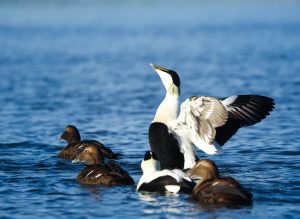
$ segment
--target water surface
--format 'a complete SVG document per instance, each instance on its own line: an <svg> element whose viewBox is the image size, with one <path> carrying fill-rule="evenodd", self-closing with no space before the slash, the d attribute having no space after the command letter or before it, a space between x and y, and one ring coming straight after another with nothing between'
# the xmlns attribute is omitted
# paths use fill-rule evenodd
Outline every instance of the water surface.
<svg viewBox="0 0 300 219"><path fill-rule="evenodd" d="M129 218L175 218L179 217L224 218L298 218L300 213L299 145L300 141L298 125L300 121L299 94L300 80L300 4L296 1L253 1L246 3L215 1L211 3L203 1L172 2L162 1L90 2L37 2L26 4L22 1L2 1L0 5L0 120L0 218L72 218L124 217ZM164 89L159 78L149 67L148 63L155 63L175 70L180 74L182 82L182 100L192 95L228 96L238 94L256 93L273 97L278 105L270 117L255 126L242 129L224 147L224 152L217 156L207 156L199 151L198 156L215 160L222 174L233 176L254 194L254 206L237 209L219 209L209 211L190 201L187 195L160 196L156 195L143 195L135 192L135 186L113 188L81 186L74 180L84 165L71 163L54 157L65 144L56 140L67 124L74 124L80 129L83 139L96 139L122 155L118 161L133 177L136 183L141 175L140 162L148 147L147 131L157 107L164 95Z"/></svg>

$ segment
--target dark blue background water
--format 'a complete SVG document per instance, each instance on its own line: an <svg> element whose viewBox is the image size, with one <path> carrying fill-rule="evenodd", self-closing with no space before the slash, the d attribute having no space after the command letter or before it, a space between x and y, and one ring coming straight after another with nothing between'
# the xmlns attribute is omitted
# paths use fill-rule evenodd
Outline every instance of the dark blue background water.
<svg viewBox="0 0 300 219"><path fill-rule="evenodd" d="M300 4L296 1L252 1L240 3L236 1L213 1L184 1L185 3L166 1L89 2L77 1L50 1L30 3L23 1L1 1L0 6L0 78L0 218L30 218L34 217L53 218L139 217L158 218L170 217L239 218L298 218L300 213L300 186L299 169L300 165L299 134L300 110L299 106L300 76ZM199 151L200 156L215 160L222 174L233 176L254 194L254 206L234 210L222 209L208 211L189 201L186 195L175 196L143 195L135 192L135 186L110 188L81 186L75 181L76 176L84 166L60 160L54 157L65 144L56 140L67 124L74 124L80 129L83 138L99 140L123 156L117 161L134 177L136 184L141 174L140 163L144 153L148 148L147 131L156 109L165 94L159 78L149 66L150 61L178 71L182 80L182 100L192 95L228 96L236 94L255 93L274 97L277 104L275 111L262 123L242 130L225 145L223 154L216 156L207 156Z"/></svg>

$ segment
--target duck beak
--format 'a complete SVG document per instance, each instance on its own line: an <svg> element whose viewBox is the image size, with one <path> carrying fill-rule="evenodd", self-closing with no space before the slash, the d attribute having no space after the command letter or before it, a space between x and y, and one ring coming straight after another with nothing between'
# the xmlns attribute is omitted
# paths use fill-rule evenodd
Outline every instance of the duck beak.
<svg viewBox="0 0 300 219"><path fill-rule="evenodd" d="M186 170L186 174L190 177L194 177L196 173L194 172L196 172L194 168L195 167L192 168L187 171Z"/></svg>
<svg viewBox="0 0 300 219"><path fill-rule="evenodd" d="M148 64L151 66L153 70L156 70L156 65L152 63Z"/></svg>
<svg viewBox="0 0 300 219"><path fill-rule="evenodd" d="M196 174L194 169L192 168L193 169L189 169L186 173L187 175L192 181L197 183L198 181L202 180L202 177Z"/></svg>
<svg viewBox="0 0 300 219"><path fill-rule="evenodd" d="M64 138L66 133L65 132L57 138L59 139L57 140L64 140L66 138Z"/></svg>
<svg viewBox="0 0 300 219"><path fill-rule="evenodd" d="M170 70L160 66L156 65L152 63L150 63L150 65L153 69L153 70L157 71L155 70L159 70L165 72L169 72Z"/></svg>

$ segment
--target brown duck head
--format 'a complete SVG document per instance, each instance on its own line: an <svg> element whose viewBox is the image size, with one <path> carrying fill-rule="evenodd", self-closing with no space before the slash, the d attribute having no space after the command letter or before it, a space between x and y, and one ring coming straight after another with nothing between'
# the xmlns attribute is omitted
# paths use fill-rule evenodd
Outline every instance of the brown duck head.
<svg viewBox="0 0 300 219"><path fill-rule="evenodd" d="M191 178L199 177L203 180L201 181L208 179L215 179L219 177L219 173L218 169L216 165L213 161L206 159L202 159L204 160L199 160L194 166L193 168L192 168L187 172L188 174Z"/></svg>
<svg viewBox="0 0 300 219"><path fill-rule="evenodd" d="M104 159L103 155L99 149L98 147L94 146L89 146L85 148L78 157L78 160L81 161L82 161L90 165L95 165L102 164L104 163Z"/></svg>
<svg viewBox="0 0 300 219"><path fill-rule="evenodd" d="M80 141L81 139L80 134L78 130L75 126L71 125L69 125L65 127L64 132L60 137L59 139L62 140L64 140L68 142L68 144L76 143Z"/></svg>

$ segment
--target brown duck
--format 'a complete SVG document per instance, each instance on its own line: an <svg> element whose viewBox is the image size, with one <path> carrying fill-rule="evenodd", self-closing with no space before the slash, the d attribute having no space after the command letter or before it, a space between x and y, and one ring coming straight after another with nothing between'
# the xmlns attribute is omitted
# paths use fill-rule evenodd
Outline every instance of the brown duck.
<svg viewBox="0 0 300 219"><path fill-rule="evenodd" d="M68 144L62 149L58 155L59 158L68 159L76 161L78 161L78 156L83 152L86 147L93 146L99 148L99 149L104 156L108 158L113 159L117 158L117 154L113 152L108 148L106 147L101 143L97 141L93 140L81 140L80 134L78 130L75 126L71 125L69 125L65 127L64 132L60 137L61 138L58 139L67 141Z"/></svg>
<svg viewBox="0 0 300 219"><path fill-rule="evenodd" d="M99 147L93 146L87 146L83 151L78 157L79 161L84 161L89 165L81 171L77 177L77 181L82 184L95 185L115 186L124 185L130 185L135 184L133 180L126 171L116 164L112 163L104 164L104 158L101 151Z"/></svg>
<svg viewBox="0 0 300 219"><path fill-rule="evenodd" d="M232 207L244 205L250 205L252 202L252 194L245 189L241 184L231 177L219 177L219 173L218 169L216 165L213 161L204 159L197 162L193 168L188 171L188 175L192 178L196 177L200 177L201 179L194 188L192 194L192 198L198 202L203 205L216 205L228 207Z"/></svg>

